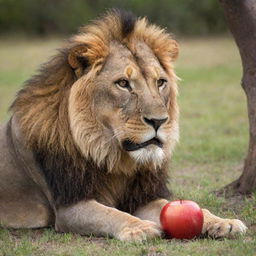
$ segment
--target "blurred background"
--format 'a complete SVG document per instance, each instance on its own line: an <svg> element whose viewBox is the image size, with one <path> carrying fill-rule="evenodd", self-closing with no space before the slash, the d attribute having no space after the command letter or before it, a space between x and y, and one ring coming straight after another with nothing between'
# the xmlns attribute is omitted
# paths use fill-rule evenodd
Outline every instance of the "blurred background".
<svg viewBox="0 0 256 256"><path fill-rule="evenodd" d="M78 27L86 23L102 12L109 8L118 7L131 10L139 16L147 16L151 21L168 28L172 32L186 35L219 34L227 31L221 11L217 0L212 0L146 0L60 0L0 0L0 33L3 34L15 33L41 35L60 34L68 34L76 32Z"/></svg>

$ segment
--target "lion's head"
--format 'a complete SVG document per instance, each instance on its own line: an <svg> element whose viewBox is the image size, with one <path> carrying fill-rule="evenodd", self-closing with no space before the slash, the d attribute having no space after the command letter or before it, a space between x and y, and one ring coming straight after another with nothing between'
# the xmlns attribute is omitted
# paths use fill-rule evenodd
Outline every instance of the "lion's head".
<svg viewBox="0 0 256 256"><path fill-rule="evenodd" d="M50 150L64 150L70 153L78 151L86 158L90 158L99 166L103 164L107 165L109 171L122 171L129 174L139 166L148 165L156 167L161 165L163 161L167 159L174 145L178 139L178 109L176 101L177 92L176 79L172 64L178 53L178 45L166 31L154 25L149 24L145 18L137 19L128 14L123 14L118 11L112 11L105 16L89 25L82 28L80 33L70 39L65 48L61 49L60 53L42 68L41 73L28 81L25 87L19 93L12 107L19 120L23 131L29 145L36 147L46 147Z"/></svg>

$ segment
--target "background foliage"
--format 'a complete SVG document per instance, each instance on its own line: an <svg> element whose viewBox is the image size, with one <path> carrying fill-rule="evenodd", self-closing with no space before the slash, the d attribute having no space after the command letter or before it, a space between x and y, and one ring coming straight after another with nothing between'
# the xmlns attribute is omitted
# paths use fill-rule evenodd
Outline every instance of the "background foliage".
<svg viewBox="0 0 256 256"><path fill-rule="evenodd" d="M139 16L147 16L151 21L168 28L171 32L189 35L199 34L222 33L226 31L226 28L223 16L217 0L18 0L0 0L0 33L4 34L12 32L15 33L19 32L39 35L56 34L64 34L76 32L77 28L83 24L94 18L108 8L117 7L127 9L132 11Z"/></svg>

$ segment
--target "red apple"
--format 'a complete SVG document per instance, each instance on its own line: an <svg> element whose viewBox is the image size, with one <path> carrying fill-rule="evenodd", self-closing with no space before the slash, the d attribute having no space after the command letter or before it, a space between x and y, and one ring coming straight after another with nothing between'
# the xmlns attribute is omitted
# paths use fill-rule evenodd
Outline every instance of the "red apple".
<svg viewBox="0 0 256 256"><path fill-rule="evenodd" d="M168 203L163 207L160 216L160 221L163 229L169 237L173 238L182 239L192 239L196 237L201 234L203 225L203 213L201 209L198 204L192 201L188 200L177 200Z"/></svg>

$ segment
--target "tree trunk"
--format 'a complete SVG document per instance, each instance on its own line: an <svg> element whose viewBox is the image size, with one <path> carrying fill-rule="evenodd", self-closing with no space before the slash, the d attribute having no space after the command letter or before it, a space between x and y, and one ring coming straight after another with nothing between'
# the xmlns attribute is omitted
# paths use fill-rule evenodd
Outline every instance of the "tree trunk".
<svg viewBox="0 0 256 256"><path fill-rule="evenodd" d="M249 130L250 134L249 139L249 147L247 156L244 165L243 172L239 179L230 184L223 189L234 194L249 194L256 191L256 0L219 0L222 7L223 7L225 16L229 27L234 37L240 53L242 61L243 69L242 86L247 96L247 100L249 123Z"/></svg>

